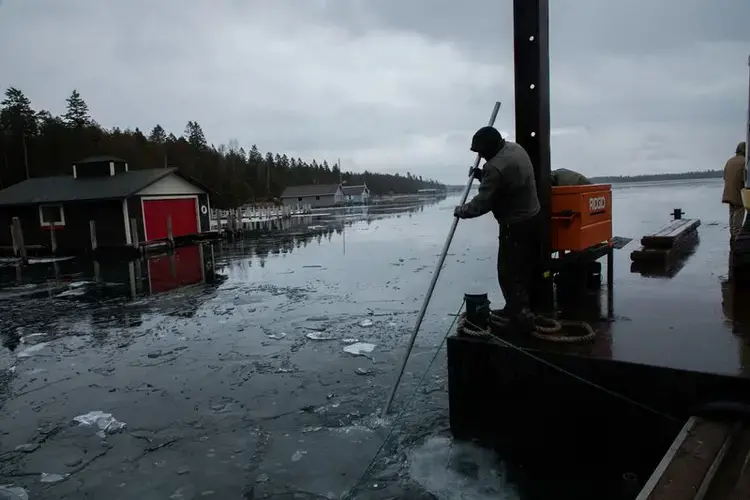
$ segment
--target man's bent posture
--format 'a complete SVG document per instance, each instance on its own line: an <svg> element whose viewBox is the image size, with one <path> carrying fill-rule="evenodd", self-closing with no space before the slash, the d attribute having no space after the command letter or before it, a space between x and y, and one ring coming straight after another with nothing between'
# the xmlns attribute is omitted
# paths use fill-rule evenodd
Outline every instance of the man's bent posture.
<svg viewBox="0 0 750 500"><path fill-rule="evenodd" d="M534 327L534 317L530 310L529 295L529 285L537 261L539 234L536 216L541 209L537 194L533 166L527 152L518 144L504 140L499 132L492 127L484 127L475 132L470 149L486 161L482 169L476 169L474 174L480 181L478 194L469 202L454 209L454 216L465 219L481 216L491 211L499 224L499 246L497 266L498 281L506 303L503 314L508 317L515 328L524 332L532 332Z"/></svg>

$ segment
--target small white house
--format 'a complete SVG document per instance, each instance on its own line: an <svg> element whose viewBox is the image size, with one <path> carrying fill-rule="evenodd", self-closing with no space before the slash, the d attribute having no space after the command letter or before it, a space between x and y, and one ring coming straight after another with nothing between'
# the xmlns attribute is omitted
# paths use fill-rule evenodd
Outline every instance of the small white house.
<svg viewBox="0 0 750 500"><path fill-rule="evenodd" d="M362 185L356 185L350 186L346 185L342 186L342 189L345 203L350 204L367 204L369 200L370 194L368 187L364 184Z"/></svg>

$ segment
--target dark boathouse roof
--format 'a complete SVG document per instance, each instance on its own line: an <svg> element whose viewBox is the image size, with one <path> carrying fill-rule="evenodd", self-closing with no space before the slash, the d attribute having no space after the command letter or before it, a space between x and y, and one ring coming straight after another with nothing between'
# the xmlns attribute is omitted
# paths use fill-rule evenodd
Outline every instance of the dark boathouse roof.
<svg viewBox="0 0 750 500"><path fill-rule="evenodd" d="M37 178L30 178L0 191L0 206L23 205L30 205L46 203L56 203L76 201L88 201L112 199L123 199L131 196L159 180L174 173L184 177L177 172L177 168L131 170L127 172L120 172L113 176L99 176L83 178L75 178L69 175ZM202 187L194 181L186 177L188 181ZM102 161L98 159L93 161Z"/></svg>

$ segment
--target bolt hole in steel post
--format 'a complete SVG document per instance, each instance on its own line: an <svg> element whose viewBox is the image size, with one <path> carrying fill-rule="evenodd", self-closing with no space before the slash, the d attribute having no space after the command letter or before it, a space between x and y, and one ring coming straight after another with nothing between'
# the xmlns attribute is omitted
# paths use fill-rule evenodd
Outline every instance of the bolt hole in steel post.
<svg viewBox="0 0 750 500"><path fill-rule="evenodd" d="M535 88L535 84L531 84L529 88L532 90L536 89Z"/></svg>
<svg viewBox="0 0 750 500"><path fill-rule="evenodd" d="M535 38L534 36L530 36L529 39L530 42L533 42Z"/></svg>
<svg viewBox="0 0 750 500"><path fill-rule="evenodd" d="M535 137L536 136L536 132L531 132L530 135L531 137Z"/></svg>

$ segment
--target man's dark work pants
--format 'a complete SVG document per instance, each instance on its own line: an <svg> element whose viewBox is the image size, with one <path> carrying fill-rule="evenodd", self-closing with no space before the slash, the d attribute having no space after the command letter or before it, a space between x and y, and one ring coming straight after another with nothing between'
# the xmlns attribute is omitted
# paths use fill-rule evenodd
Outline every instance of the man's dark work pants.
<svg viewBox="0 0 750 500"><path fill-rule="evenodd" d="M513 320L530 315L529 286L537 264L537 255L539 251L539 227L536 217L511 224L500 225L499 246L497 265L498 279L500 287L506 302L504 314Z"/></svg>

